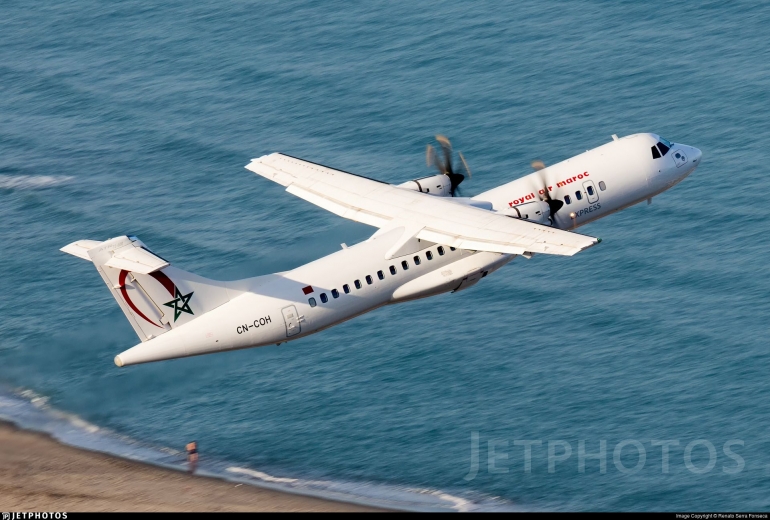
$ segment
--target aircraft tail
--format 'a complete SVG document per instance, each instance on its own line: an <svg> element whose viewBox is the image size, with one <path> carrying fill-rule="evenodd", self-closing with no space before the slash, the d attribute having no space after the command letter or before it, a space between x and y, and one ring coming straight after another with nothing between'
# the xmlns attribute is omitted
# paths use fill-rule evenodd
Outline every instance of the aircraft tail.
<svg viewBox="0 0 770 520"><path fill-rule="evenodd" d="M141 341L144 342L185 324L231 300L241 292L230 287L227 283L206 279L171 266L169 262L152 252L137 237L121 236L103 242L88 240L77 241L63 247L61 251L92 262L128 319Z"/></svg>

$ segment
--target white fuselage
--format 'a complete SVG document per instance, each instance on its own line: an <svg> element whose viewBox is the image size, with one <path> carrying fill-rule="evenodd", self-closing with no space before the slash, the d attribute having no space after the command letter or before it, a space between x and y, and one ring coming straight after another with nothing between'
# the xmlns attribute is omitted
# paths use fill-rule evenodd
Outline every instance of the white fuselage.
<svg viewBox="0 0 770 520"><path fill-rule="evenodd" d="M562 229L572 229L656 196L679 182L692 172L700 162L701 151L689 146L676 144L661 158L653 159L651 148L660 140L655 134L634 134L608 143L553 165L542 171L531 174L478 195L472 199L491 202L495 211L504 211L516 205L538 200L542 184L541 178L545 178L552 198L565 200L565 205L554 215L554 225ZM677 152L686 157L686 161L675 161L674 156ZM589 186L594 194L588 193Z"/></svg>
<svg viewBox="0 0 770 520"><path fill-rule="evenodd" d="M184 325L121 353L115 360L120 366L164 359L280 343L309 335L385 305L465 289L512 260L516 255L461 250L413 239L399 249L399 256L386 260L386 254L401 236L401 230L377 233L370 239L289 271L233 283L232 290L240 293L228 302ZM698 166L701 153L696 148L675 144L662 157L654 158L650 149L660 140L655 134L635 134L609 143L473 197L473 201L491 203L493 211L508 212L515 206L540 200L544 182L548 187L550 197L566 202L551 218L555 228L572 229L657 195L679 182Z"/></svg>

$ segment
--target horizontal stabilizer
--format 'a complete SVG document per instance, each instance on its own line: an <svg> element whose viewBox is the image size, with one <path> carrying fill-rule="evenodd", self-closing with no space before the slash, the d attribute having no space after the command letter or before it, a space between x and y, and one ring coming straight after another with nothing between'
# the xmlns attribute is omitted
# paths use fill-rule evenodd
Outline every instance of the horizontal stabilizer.
<svg viewBox="0 0 770 520"><path fill-rule="evenodd" d="M114 252L112 258L105 263L106 266L142 274L149 274L168 266L168 262L141 246L136 246L134 241L132 244Z"/></svg>
<svg viewBox="0 0 770 520"><path fill-rule="evenodd" d="M142 242L135 237L122 236L102 242L90 240L82 240L71 243L60 249L64 252L91 262L94 254L107 250L111 253L111 257L103 265L113 268L141 274L149 274L169 266L169 262L149 251Z"/></svg>
<svg viewBox="0 0 770 520"><path fill-rule="evenodd" d="M97 246L102 242L91 240L79 240L63 247L59 250L85 260L92 261L88 254L88 250L89 250Z"/></svg>

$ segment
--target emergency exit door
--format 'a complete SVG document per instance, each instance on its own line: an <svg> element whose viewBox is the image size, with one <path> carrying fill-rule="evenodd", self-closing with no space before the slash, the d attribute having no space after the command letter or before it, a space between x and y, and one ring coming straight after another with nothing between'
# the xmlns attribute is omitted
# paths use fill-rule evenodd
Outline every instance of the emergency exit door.
<svg viewBox="0 0 770 520"><path fill-rule="evenodd" d="M588 180L583 183L583 186L587 196L588 203L594 203L599 201L598 192L592 180Z"/></svg>

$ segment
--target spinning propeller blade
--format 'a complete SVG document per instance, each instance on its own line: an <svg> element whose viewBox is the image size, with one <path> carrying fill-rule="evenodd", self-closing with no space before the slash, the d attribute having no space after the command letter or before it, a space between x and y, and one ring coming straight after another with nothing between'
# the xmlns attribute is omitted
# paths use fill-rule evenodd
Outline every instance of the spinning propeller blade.
<svg viewBox="0 0 770 520"><path fill-rule="evenodd" d="M447 137L442 135L436 135L435 138L441 147L443 158L438 156L434 147L429 144L426 149L426 163L429 167L434 165L440 173L449 177L451 185L450 192L454 198L459 186L465 178L464 175L455 171L452 164L452 147L451 143ZM471 177L471 172L463 155L459 153L460 159L463 165L463 167L469 178Z"/></svg>
<svg viewBox="0 0 770 520"><path fill-rule="evenodd" d="M558 199L554 199L550 196L548 184L543 173L546 171L546 167L543 161L539 160L536 160L531 163L532 168L537 172L541 172L537 177L542 188L540 189L544 192L540 195L542 201L546 202L549 206L552 224L555 213L559 211L564 206L564 202Z"/></svg>

